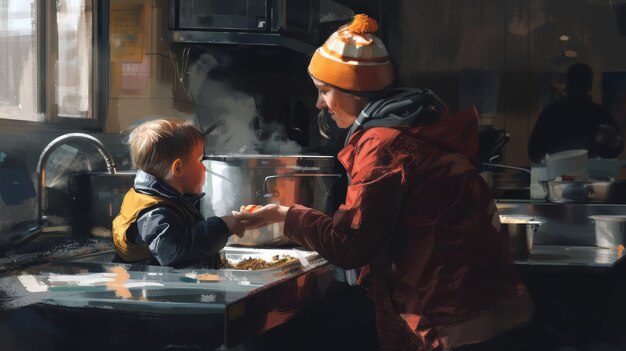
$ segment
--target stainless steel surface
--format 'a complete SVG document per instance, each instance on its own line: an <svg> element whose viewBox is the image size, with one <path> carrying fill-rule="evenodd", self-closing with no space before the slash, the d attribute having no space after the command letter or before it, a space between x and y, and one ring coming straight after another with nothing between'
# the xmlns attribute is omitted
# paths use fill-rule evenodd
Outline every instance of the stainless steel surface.
<svg viewBox="0 0 626 351"><path fill-rule="evenodd" d="M269 190L268 182L273 179L284 178L288 178L311 177L329 177L340 178L342 174L325 174L321 173L301 174L297 174L288 174L274 175L266 176L264 180L263 187L263 191L257 192L257 196L261 196L266 198L271 197L277 197L281 194L277 191Z"/></svg>
<svg viewBox="0 0 626 351"><path fill-rule="evenodd" d="M551 202L560 203L626 203L626 181L547 181L548 191L548 197Z"/></svg>
<svg viewBox="0 0 626 351"><path fill-rule="evenodd" d="M594 246L596 242L594 224L589 215L626 215L626 205L620 204L587 204L565 203L561 204L542 201L502 200L497 200L497 205L500 215L523 216L528 216L542 223L535 234L533 241L535 245L581 245Z"/></svg>
<svg viewBox="0 0 626 351"><path fill-rule="evenodd" d="M519 265L555 267L588 268L610 268L623 258L616 249L609 249L590 246L573 246L535 245L528 258L515 260L515 263Z"/></svg>
<svg viewBox="0 0 626 351"><path fill-rule="evenodd" d="M87 255L32 268L22 271L18 275L0 276L0 289L11 287L9 294L4 301L20 304L51 306L50 314L58 307L70 307L75 310L84 308L105 310L111 313L119 313L121 319L136 315L151 315L165 321L169 316L198 316L207 321L214 321L209 329L204 331L208 337L215 338L216 343L230 347L236 346L265 331L280 325L308 310L312 309L348 288L343 271L329 264L316 253L294 249L271 250L227 247L224 251L225 256L234 260L249 257L267 257L278 254L287 254L299 259L290 264L271 269L248 271L229 269L218 270L194 269L175 269L168 267L110 263L114 251ZM211 279L201 279L202 274Z"/></svg>
<svg viewBox="0 0 626 351"><path fill-rule="evenodd" d="M21 223L11 230L2 234L2 239L0 239L0 256L4 256L5 252L12 250L35 238L41 234L43 230L43 227L40 221L27 221ZM0 263L0 271L2 271L2 263Z"/></svg>
<svg viewBox="0 0 626 351"><path fill-rule="evenodd" d="M207 194L201 202L201 210L204 216L222 216L249 204L263 205L273 203L289 206L293 204L301 204L329 214L333 209L333 185L340 176L334 172L334 156L286 155L241 155L231 156L213 155L206 156L204 162L208 173L202 190ZM246 232L242 238L231 237L230 243L249 246L264 245L281 245L289 242L282 234L282 224L276 224Z"/></svg>

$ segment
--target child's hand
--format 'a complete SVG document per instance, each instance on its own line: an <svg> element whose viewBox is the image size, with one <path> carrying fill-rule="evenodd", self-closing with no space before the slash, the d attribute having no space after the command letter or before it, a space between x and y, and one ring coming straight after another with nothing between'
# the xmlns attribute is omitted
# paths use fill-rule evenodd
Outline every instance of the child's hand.
<svg viewBox="0 0 626 351"><path fill-rule="evenodd" d="M232 215L225 215L220 218L226 223L230 233L239 236L237 237L242 237L246 228L244 226L242 222L240 216Z"/></svg>
<svg viewBox="0 0 626 351"><path fill-rule="evenodd" d="M246 229L253 229L279 222L284 222L289 208L290 207L273 204L269 204L260 208L254 208L252 212L244 211L236 215L242 222Z"/></svg>

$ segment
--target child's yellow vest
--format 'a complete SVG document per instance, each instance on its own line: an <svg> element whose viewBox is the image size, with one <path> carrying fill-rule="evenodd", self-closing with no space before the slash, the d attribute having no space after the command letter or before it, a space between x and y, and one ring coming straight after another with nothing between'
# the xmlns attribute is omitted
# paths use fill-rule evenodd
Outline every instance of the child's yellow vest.
<svg viewBox="0 0 626 351"><path fill-rule="evenodd" d="M123 259L130 262L142 260L153 257L147 245L138 245L131 242L127 239L126 233L129 227L137 221L140 212L148 208L166 204L173 207L171 202L163 198L155 196L138 193L132 187L126 194L122 203L119 215L114 218L112 225L112 234L117 253Z"/></svg>

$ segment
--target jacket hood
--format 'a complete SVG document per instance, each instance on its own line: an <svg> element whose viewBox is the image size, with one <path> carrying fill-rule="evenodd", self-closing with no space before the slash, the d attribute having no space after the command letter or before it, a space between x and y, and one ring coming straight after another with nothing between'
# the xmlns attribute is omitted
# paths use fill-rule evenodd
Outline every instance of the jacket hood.
<svg viewBox="0 0 626 351"><path fill-rule="evenodd" d="M475 106L471 106L457 113L446 115L437 123L425 126L418 126L411 129L411 134L446 149L472 157L476 156L478 149L478 114Z"/></svg>
<svg viewBox="0 0 626 351"><path fill-rule="evenodd" d="M361 129L365 130L376 127L401 128L409 128L411 134L445 149L474 157L478 149L478 116L476 108L472 106L454 114L449 114L447 108L440 98L432 91L427 89L407 88L397 88L392 90L382 98L370 102L361 112L350 129L346 139L346 145L353 134Z"/></svg>
<svg viewBox="0 0 626 351"><path fill-rule="evenodd" d="M138 170L135 177L134 184L135 191L145 194L158 196L178 202L189 208L188 209L193 212L198 212L194 205L206 195L202 193L190 195L183 195L163 181L159 178L142 170Z"/></svg>

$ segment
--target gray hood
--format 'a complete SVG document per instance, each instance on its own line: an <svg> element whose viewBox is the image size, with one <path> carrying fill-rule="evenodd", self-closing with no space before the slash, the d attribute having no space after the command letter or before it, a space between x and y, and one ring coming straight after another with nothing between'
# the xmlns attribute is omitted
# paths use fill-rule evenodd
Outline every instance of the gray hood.
<svg viewBox="0 0 626 351"><path fill-rule="evenodd" d="M351 127L344 143L347 144L353 134L360 129L367 129L377 127L410 127L422 125L427 125L437 121L446 114L447 108L440 98L432 91L428 89L408 88L396 88L391 90L383 97L370 102L361 112Z"/></svg>

